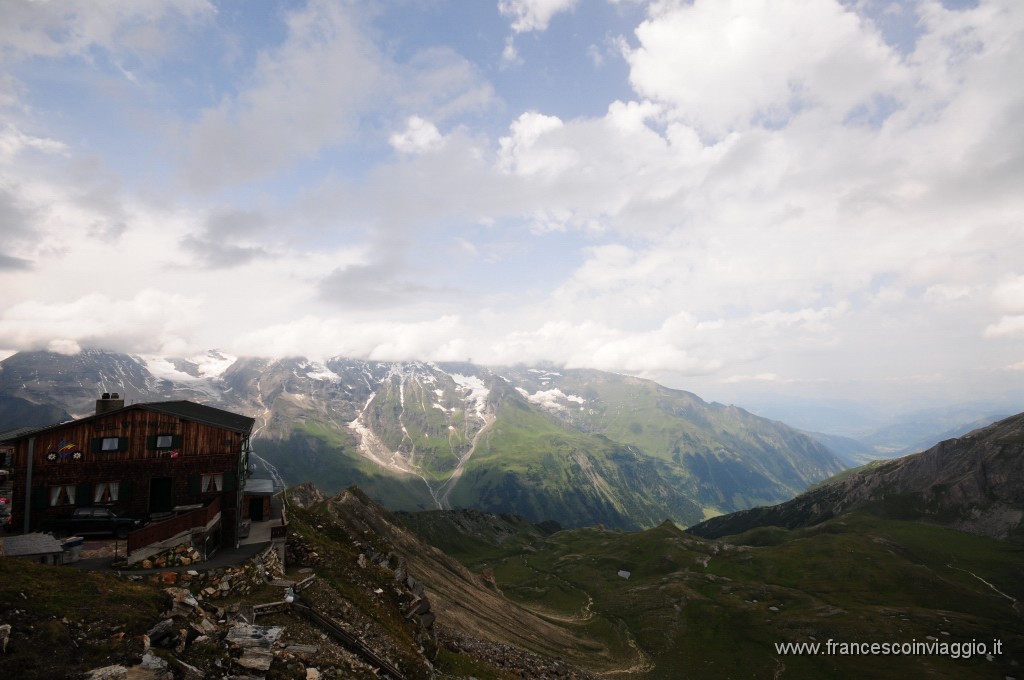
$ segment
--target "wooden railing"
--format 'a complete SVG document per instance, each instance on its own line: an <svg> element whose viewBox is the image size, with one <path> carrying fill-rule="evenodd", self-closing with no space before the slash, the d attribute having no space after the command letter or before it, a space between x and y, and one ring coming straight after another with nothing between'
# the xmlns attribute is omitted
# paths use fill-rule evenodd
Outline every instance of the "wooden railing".
<svg viewBox="0 0 1024 680"><path fill-rule="evenodd" d="M288 523L286 515L286 511L284 507L281 508L281 525L271 527L271 540L286 539L288 532Z"/></svg>
<svg viewBox="0 0 1024 680"><path fill-rule="evenodd" d="M169 538L190 529L207 525L221 510L221 502L219 496L208 505L160 522L152 523L128 534L127 543L127 550L129 554L138 549Z"/></svg>

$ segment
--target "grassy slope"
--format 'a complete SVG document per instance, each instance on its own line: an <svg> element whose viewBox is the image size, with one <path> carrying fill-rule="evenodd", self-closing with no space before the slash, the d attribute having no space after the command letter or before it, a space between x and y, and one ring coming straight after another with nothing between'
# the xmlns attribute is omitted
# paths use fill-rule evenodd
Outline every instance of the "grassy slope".
<svg viewBox="0 0 1024 680"><path fill-rule="evenodd" d="M647 531L626 534L588 529L560 532L528 551L509 553L474 551L472 568L492 567L503 592L524 604L564 617L580 617L579 626L600 641L611 643L628 631L654 667L649 677L707 676L722 677L848 677L1002 677L1020 674L1010 661L1024 662L1024 622L1008 600L978 579L985 579L1012 598L1024 599L1024 548L932 526L854 515L807 531L761 530L739 539L758 545L742 549L689 537L668 524ZM894 642L927 641L929 635L941 642L1004 641L1004 655L990 662L982 658L954 659L942 656L779 656L773 643L792 641ZM627 581L616 574L621 568L633 572ZM588 597L593 598L592 617L586 619Z"/></svg>
<svg viewBox="0 0 1024 680"><path fill-rule="evenodd" d="M591 435L572 430L544 412L530 407L518 394L510 393L500 399L497 408L497 420L481 439L450 499L452 507L474 507L489 511L518 513L532 521L553 519L567 526L595 523L624 527L650 526L670 515L687 524L701 519L703 514L700 508L686 497L682 488L685 480L673 475L668 466L601 436Z"/></svg>
<svg viewBox="0 0 1024 680"><path fill-rule="evenodd" d="M645 453L677 466L680 476L691 480L697 499L713 514L778 502L798 493L805 487L841 470L836 461L828 462L826 453L817 443L773 422L757 418L737 408L706 403L692 393L665 388L650 381L622 376L604 376L603 380L592 380L588 371L572 371L558 379L559 386L568 394L578 394L588 400L585 408L570 407L570 422L586 431L599 432L616 441L637 447Z"/></svg>
<svg viewBox="0 0 1024 680"><path fill-rule="evenodd" d="M0 623L12 624L12 634L7 653L0 656L0 677L21 679L71 677L78 672L136 658L142 652L137 637L152 627L164 606L164 596L157 590L105 574L84 573L69 567L51 567L20 559L0 558Z"/></svg>

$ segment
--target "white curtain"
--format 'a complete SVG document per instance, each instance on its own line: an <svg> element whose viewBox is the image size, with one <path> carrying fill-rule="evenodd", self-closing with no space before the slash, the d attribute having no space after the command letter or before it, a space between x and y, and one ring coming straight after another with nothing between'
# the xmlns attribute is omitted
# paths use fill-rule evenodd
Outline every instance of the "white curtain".
<svg viewBox="0 0 1024 680"><path fill-rule="evenodd" d="M94 493L93 502L98 504L103 503L113 502L118 500L118 496L119 482L108 482L106 483L98 483L94 488Z"/></svg>
<svg viewBox="0 0 1024 680"><path fill-rule="evenodd" d="M75 505L75 494L76 488L72 485L63 486L50 487L50 506L65 505Z"/></svg>

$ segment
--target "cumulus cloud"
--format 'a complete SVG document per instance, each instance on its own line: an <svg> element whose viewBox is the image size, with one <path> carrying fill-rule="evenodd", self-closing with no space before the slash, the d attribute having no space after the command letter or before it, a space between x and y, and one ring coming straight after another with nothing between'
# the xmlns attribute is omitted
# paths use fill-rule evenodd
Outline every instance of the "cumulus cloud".
<svg viewBox="0 0 1024 680"><path fill-rule="evenodd" d="M405 129L390 136L389 141L394 148L403 153L418 153L427 151L437 148L443 142L443 138L435 125L417 116L412 116L407 120Z"/></svg>
<svg viewBox="0 0 1024 680"><path fill-rule="evenodd" d="M175 343L188 336L199 321L196 301L180 295L170 294L152 289L144 289L129 297L115 298L104 294L92 293L67 302L51 303L29 301L16 304L6 309L0 321L0 346L43 349L74 354L80 346L85 346L127 352L161 352L170 343Z"/></svg>
<svg viewBox="0 0 1024 680"><path fill-rule="evenodd" d="M879 3L713 0L635 3L645 20L620 38L586 34L570 46L591 74L586 49L604 39L622 46L619 63L606 58L600 74L623 81L578 105L568 93L551 93L550 72L520 68L493 72L504 38L509 60L517 60L515 39L548 49L553 17L590 29L587 3L504 0L499 7L513 29L490 26L490 51L474 52L475 38L441 45L383 29L359 5L314 0L274 15L272 38L241 47L206 65L218 78L244 74L228 86L213 79L189 84L192 110L174 112L184 145L181 172L196 192L168 196L131 186L112 146L107 160L89 161L108 142L72 126L64 137L47 114L0 125L0 269L6 299L0 300L1 346L87 346L105 336L85 318L105 303L122 316L151 321L133 301L136 289L161 289L208 322L175 337L200 349L208 333L230 334L237 353L455 359L498 364L541 361L671 377L675 385L809 385L820 379L924 384L914 377L986 371L986 380L1021 360L1014 346L1024 332L1024 286L1021 271L1024 153L1021 29L1024 5L1003 0L953 10L934 0L902 5L900 36L884 23ZM199 2L171 5L119 3L107 18L56 19L55 3L21 3L33 21L16 17L0 27L6 61L108 52L127 35L190 17L221 21ZM142 79L127 97L141 110L159 99ZM83 323L60 324L21 305L29 301Z"/></svg>
<svg viewBox="0 0 1024 680"><path fill-rule="evenodd" d="M517 33L533 31L546 31L551 20L555 15L572 10L579 0L499 0L498 7L501 14L512 19L512 29Z"/></svg>
<svg viewBox="0 0 1024 680"><path fill-rule="evenodd" d="M714 136L755 124L778 126L805 109L823 109L834 119L843 119L859 105L870 106L874 97L898 94L908 77L897 55L867 21L837 2L823 0L764 3L745 0L697 0L693 2L664 2L653 5L650 17L635 30L639 46L626 52L632 85L643 96L669 104L673 117L690 123Z"/></svg>
<svg viewBox="0 0 1024 680"><path fill-rule="evenodd" d="M358 118L372 107L373 101L387 76L381 66L381 58L372 42L368 40L351 6L318 0L312 0L307 7L287 15L288 35L283 45L259 59L250 84L236 96L224 98L216 107L205 110L191 132L188 144L187 179L196 189L209 189L264 177L297 160L309 157L325 146L336 145L350 138L358 128Z"/></svg>

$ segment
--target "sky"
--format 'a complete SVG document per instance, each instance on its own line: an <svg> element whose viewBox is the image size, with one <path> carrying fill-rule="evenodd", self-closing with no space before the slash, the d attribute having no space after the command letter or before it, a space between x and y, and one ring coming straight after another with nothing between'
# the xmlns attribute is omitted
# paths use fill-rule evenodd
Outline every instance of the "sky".
<svg viewBox="0 0 1024 680"><path fill-rule="evenodd" d="M753 394L920 403L1020 396L1024 371L1024 4L1017 0L473 0L309 1L181 0L0 0L0 357L31 348L72 354L86 348L185 357L214 348L237 355L332 357L588 367L647 377L709 398L739 402Z"/></svg>

